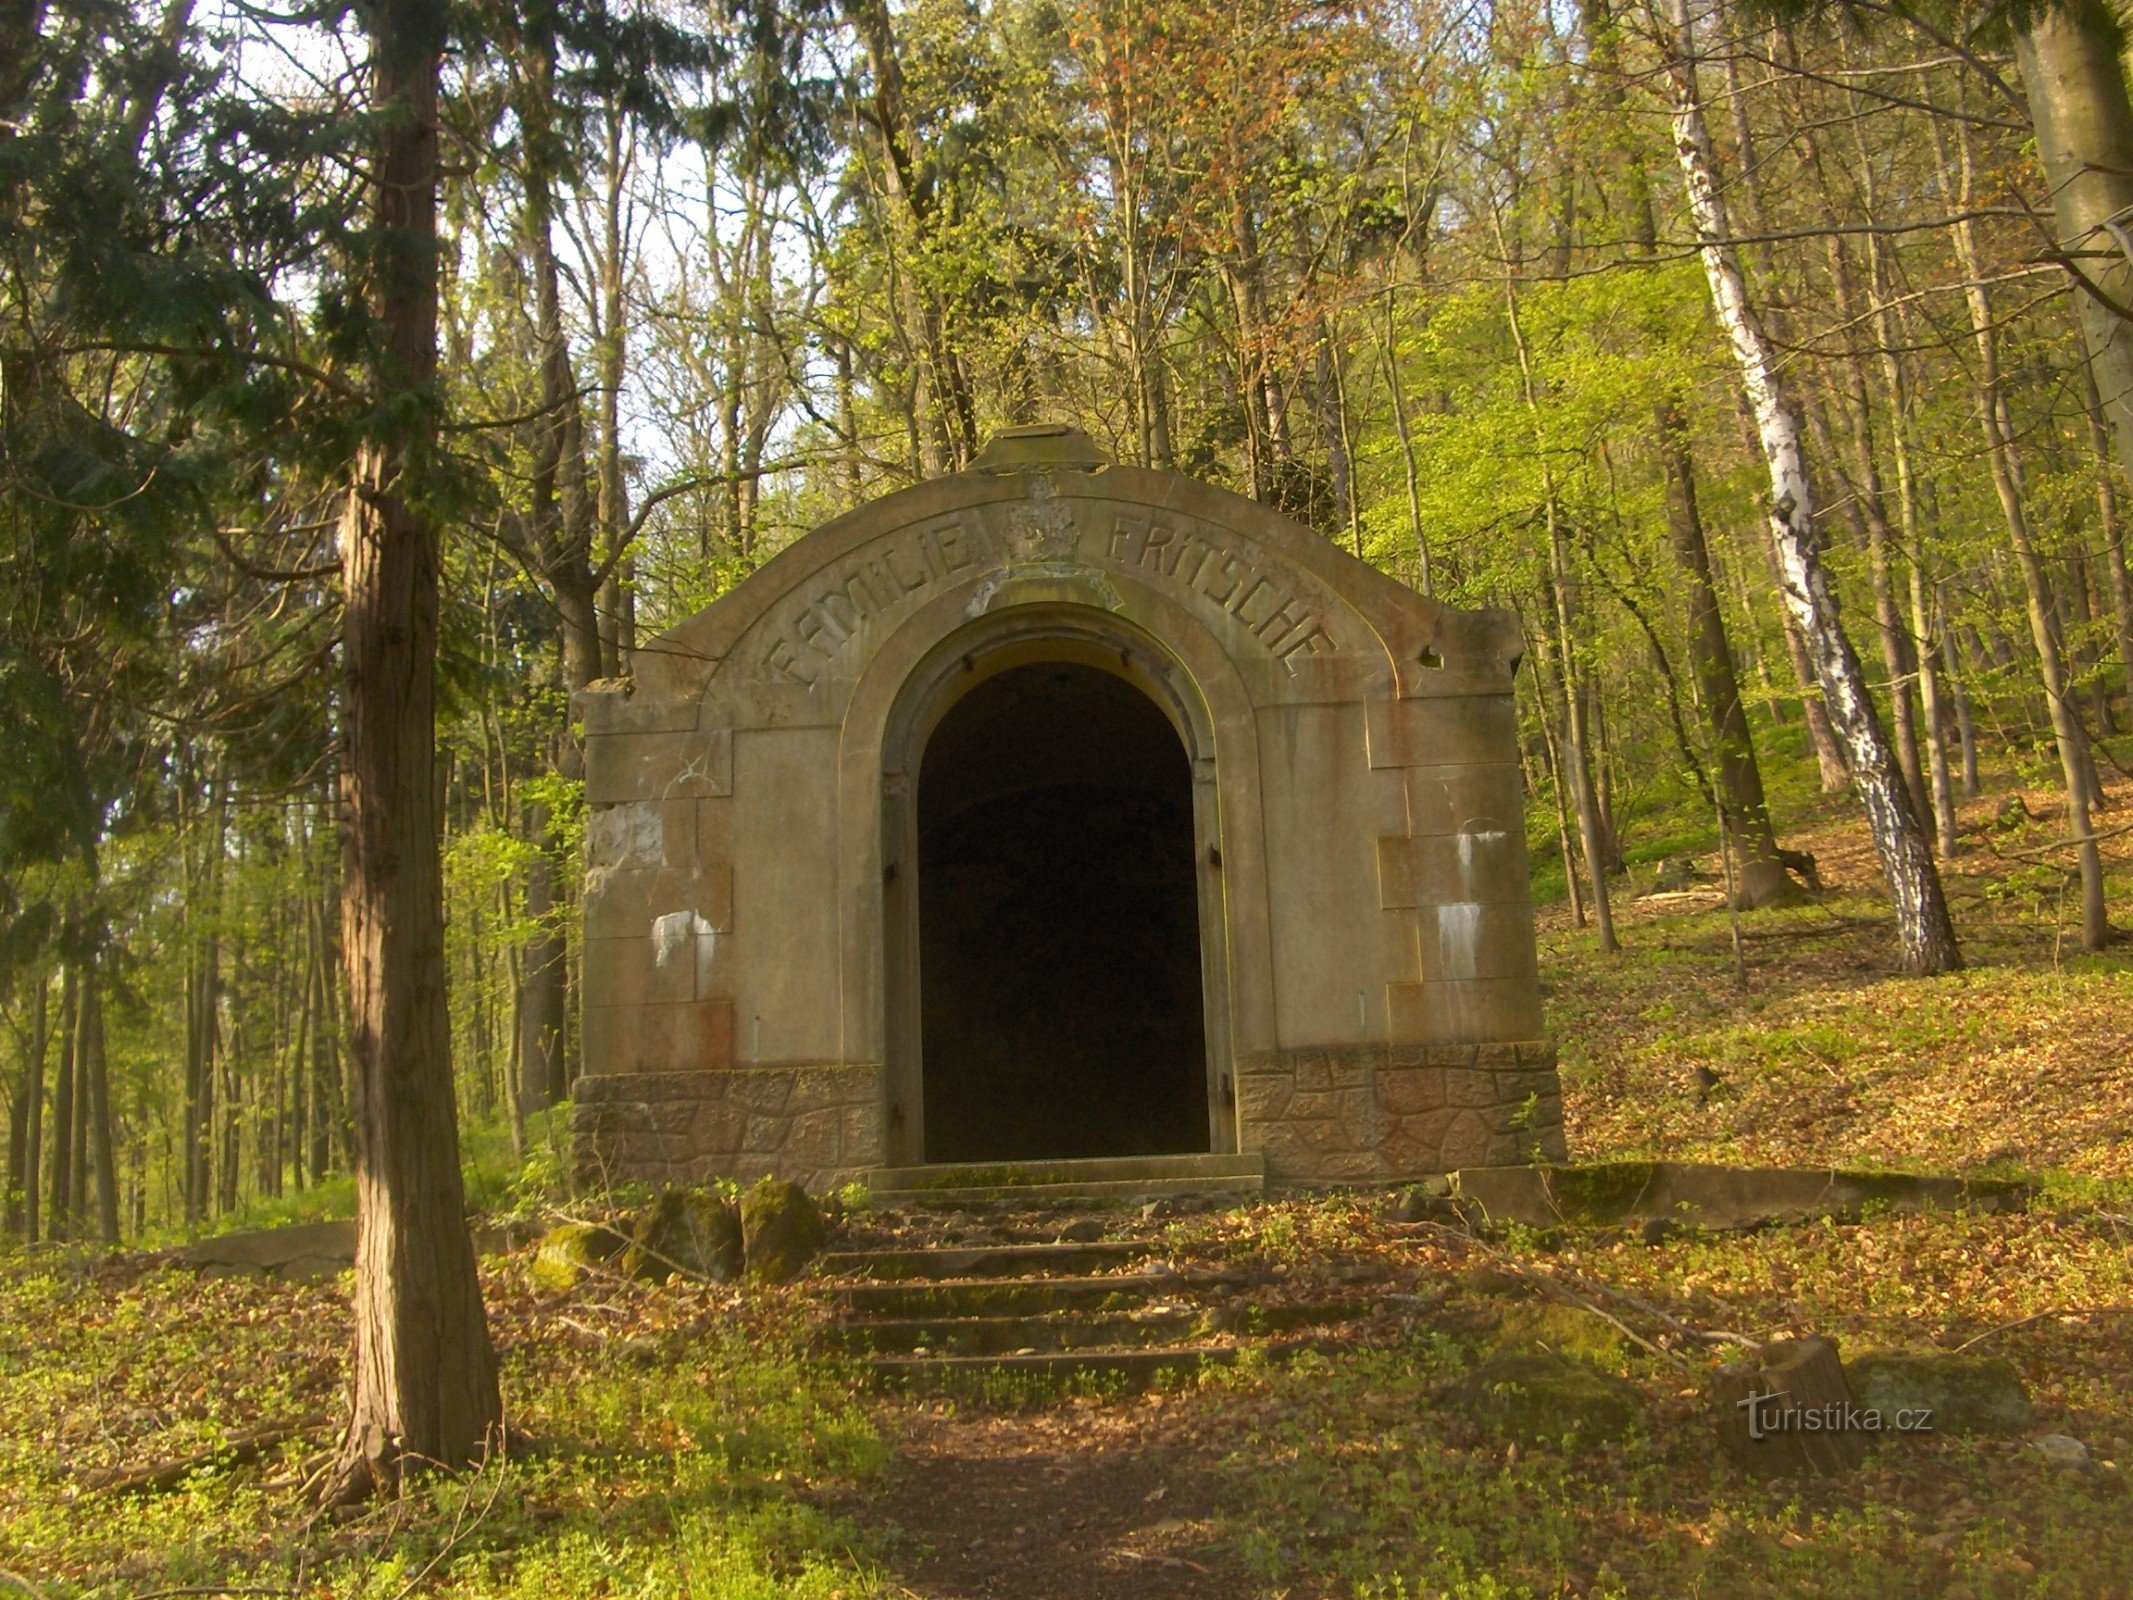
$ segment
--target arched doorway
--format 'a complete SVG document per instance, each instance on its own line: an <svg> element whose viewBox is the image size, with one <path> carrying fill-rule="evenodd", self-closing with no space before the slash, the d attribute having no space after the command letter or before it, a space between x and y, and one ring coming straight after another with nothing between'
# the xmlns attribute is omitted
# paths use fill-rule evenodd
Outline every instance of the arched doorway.
<svg viewBox="0 0 2133 1600"><path fill-rule="evenodd" d="M930 733L918 770L917 818L920 1028L927 1161L1001 1161L1206 1152L1210 1145L1192 771L1178 732L1160 708L1131 681L1083 662L1039 661L1000 670L957 698Z"/></svg>

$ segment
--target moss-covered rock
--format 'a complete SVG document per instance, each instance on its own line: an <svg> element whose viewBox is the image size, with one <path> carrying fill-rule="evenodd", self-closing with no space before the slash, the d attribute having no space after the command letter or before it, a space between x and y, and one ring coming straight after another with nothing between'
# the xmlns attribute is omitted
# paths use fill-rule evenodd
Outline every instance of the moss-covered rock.
<svg viewBox="0 0 2133 1600"><path fill-rule="evenodd" d="M600 1224L572 1222L551 1229L540 1239L529 1273L536 1286L558 1292L574 1288L588 1269L609 1266L625 1249L629 1241L613 1229Z"/></svg>
<svg viewBox="0 0 2133 1600"><path fill-rule="evenodd" d="M1498 1339L1504 1350L1539 1350L1580 1359L1604 1367L1616 1367L1628 1356L1628 1341L1619 1328L1602 1317L1578 1307L1539 1301L1531 1301L1504 1308L1498 1321Z"/></svg>
<svg viewBox="0 0 2133 1600"><path fill-rule="evenodd" d="M1637 1423L1643 1412L1642 1397L1631 1384L1586 1362L1548 1351L1532 1350L1498 1353L1451 1386L1448 1397L1456 1407L1494 1431L1523 1444L1560 1444L1572 1446L1621 1437Z"/></svg>
<svg viewBox="0 0 2133 1600"><path fill-rule="evenodd" d="M639 1219L621 1265L628 1276L659 1283L677 1272L715 1282L730 1282L741 1274L744 1258L741 1221L732 1204L714 1192L702 1189L664 1190Z"/></svg>
<svg viewBox="0 0 2133 1600"><path fill-rule="evenodd" d="M755 1281L781 1283L797 1277L825 1244L826 1230L820 1209L798 1184L766 1176L747 1191L741 1200L740 1217L748 1276Z"/></svg>
<svg viewBox="0 0 2133 1600"><path fill-rule="evenodd" d="M1900 1411L1930 1410L1933 1430L1958 1434L2019 1432L2034 1423L2034 1410L2015 1366L2004 1358L1966 1355L1935 1351L1888 1350L1864 1353L1845 1363L1845 1376L1857 1403L1890 1418Z"/></svg>

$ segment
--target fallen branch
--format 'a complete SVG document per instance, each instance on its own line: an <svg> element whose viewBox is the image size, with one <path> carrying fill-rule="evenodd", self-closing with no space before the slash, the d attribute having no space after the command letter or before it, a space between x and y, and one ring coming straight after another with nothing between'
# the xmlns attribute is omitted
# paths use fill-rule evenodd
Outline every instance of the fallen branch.
<svg viewBox="0 0 2133 1600"><path fill-rule="evenodd" d="M1684 1358L1646 1338L1622 1320L1568 1287L1551 1274L1532 1268L1487 1245L1470 1233L1444 1224L1425 1221L1424 1225L1438 1229L1461 1239L1512 1275L1537 1287L1545 1294L1597 1317L1614 1327L1638 1347L1659 1358L1683 1366L1689 1365Z"/></svg>
<svg viewBox="0 0 2133 1600"><path fill-rule="evenodd" d="M1689 1365L1681 1356L1641 1336L1623 1321L1585 1298L1586 1294L1608 1297L1658 1322L1678 1336L1705 1345L1730 1345L1760 1351L1762 1344L1749 1336L1725 1330L1702 1330L1684 1322L1641 1297L1606 1282L1573 1274L1565 1275L1578 1287L1574 1289L1555 1273L1530 1266L1492 1248L1469 1232L1446 1224L1429 1222L1423 1224L1456 1237L1521 1279L1534 1284L1575 1307L1601 1317L1643 1349L1684 1366Z"/></svg>
<svg viewBox="0 0 2133 1600"><path fill-rule="evenodd" d="M2071 1310L2053 1308L1989 1328L1958 1345L1951 1353L1960 1354L1992 1337L2055 1318L2081 1318L2110 1315L2133 1315L2133 1307L2099 1307Z"/></svg>
<svg viewBox="0 0 2133 1600"><path fill-rule="evenodd" d="M316 1415L295 1421L268 1425L229 1437L218 1446L180 1458L131 1469L104 1469L83 1474L83 1485L91 1494L120 1495L167 1492L180 1487L193 1473L215 1467L234 1467L248 1464L285 1441L325 1430L331 1425L329 1419Z"/></svg>
<svg viewBox="0 0 2133 1600"><path fill-rule="evenodd" d="M2085 836L2052 841L2036 847L2008 850L2002 850L1987 840L1982 841L1988 852L2000 859L2036 859L2061 850L2076 849L2085 844L2101 842L2133 832L2133 823L2126 823L2107 830L2092 830Z"/></svg>

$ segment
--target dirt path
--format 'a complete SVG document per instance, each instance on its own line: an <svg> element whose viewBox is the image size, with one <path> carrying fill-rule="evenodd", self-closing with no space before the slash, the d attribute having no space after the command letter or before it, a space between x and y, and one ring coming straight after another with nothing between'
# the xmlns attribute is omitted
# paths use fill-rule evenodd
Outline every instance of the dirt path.
<svg viewBox="0 0 2133 1600"><path fill-rule="evenodd" d="M1212 1469L1219 1451L1206 1426L1206 1401L1150 1396L1104 1404L1072 1404L1020 1416L912 1408L890 1416L901 1463L882 1491L846 1509L863 1520L894 1531L892 1561L913 1593L931 1600L1193 1600L1244 1593L1245 1579L1213 1541L1222 1485Z"/></svg>

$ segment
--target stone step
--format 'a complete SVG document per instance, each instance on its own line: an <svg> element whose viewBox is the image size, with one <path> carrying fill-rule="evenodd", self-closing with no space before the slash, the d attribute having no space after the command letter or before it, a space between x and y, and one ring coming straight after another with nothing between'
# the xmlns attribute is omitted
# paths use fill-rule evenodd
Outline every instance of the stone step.
<svg viewBox="0 0 2133 1600"><path fill-rule="evenodd" d="M884 1204L946 1206L1005 1201L1023 1204L1076 1199L1117 1199L1217 1193L1256 1193L1264 1190L1265 1162L1261 1155L1204 1154L1022 1162L945 1164L873 1169L864 1177L876 1200Z"/></svg>
<svg viewBox="0 0 2133 1600"><path fill-rule="evenodd" d="M1054 1272L1082 1275L1107 1267L1120 1266L1153 1253L1158 1247L1153 1242L1130 1240L1104 1240L1088 1242L955 1246L828 1252L818 1259L817 1270L825 1276L893 1280L1021 1277Z"/></svg>
<svg viewBox="0 0 2133 1600"><path fill-rule="evenodd" d="M1189 1375L1209 1367L1233 1365L1240 1353L1235 1347L1189 1344L1131 1349L1082 1350L991 1355L879 1355L867 1363L874 1380L883 1386L921 1393L992 1394L1021 1385L1040 1391L1063 1386L1078 1378L1108 1379L1122 1389L1142 1388L1166 1376Z"/></svg>
<svg viewBox="0 0 2133 1600"><path fill-rule="evenodd" d="M848 1321L836 1330L836 1344L856 1354L953 1356L1004 1355L1173 1344L1203 1329L1204 1313L1181 1305L1131 1311Z"/></svg>
<svg viewBox="0 0 2133 1600"><path fill-rule="evenodd" d="M1077 1182L1041 1185L875 1192L881 1204L902 1207L974 1208L1009 1203L1017 1205L1072 1201L1133 1201L1218 1195L1252 1196L1264 1192L1264 1179L1251 1174L1208 1178L1179 1178Z"/></svg>
<svg viewBox="0 0 2133 1600"><path fill-rule="evenodd" d="M1104 1276L992 1280L918 1281L840 1284L827 1290L848 1317L917 1318L1035 1315L1069 1311L1126 1310L1154 1298L1166 1298L1231 1281L1215 1275L1132 1273Z"/></svg>

